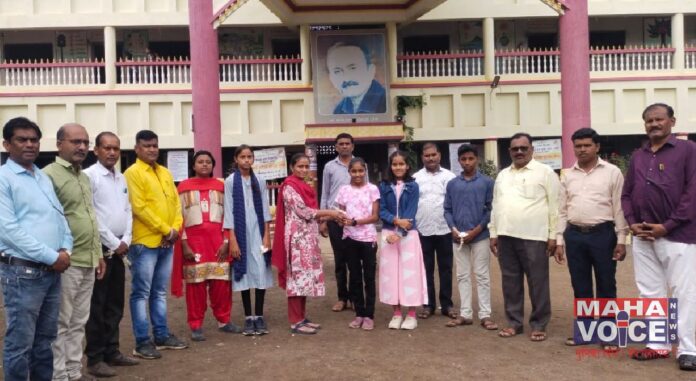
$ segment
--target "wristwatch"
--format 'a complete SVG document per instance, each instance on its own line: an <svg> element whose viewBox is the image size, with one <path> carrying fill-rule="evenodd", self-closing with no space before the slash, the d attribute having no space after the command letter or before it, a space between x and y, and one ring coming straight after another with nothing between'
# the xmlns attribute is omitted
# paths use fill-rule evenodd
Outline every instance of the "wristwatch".
<svg viewBox="0 0 696 381"><path fill-rule="evenodd" d="M355 226L357 225L357 221L354 217L352 220L352 222L351 226Z"/></svg>

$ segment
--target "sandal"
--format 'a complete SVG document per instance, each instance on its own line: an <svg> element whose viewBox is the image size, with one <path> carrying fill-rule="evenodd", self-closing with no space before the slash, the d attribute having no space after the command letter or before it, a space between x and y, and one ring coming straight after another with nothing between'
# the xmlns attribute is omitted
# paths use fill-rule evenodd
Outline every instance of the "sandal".
<svg viewBox="0 0 696 381"><path fill-rule="evenodd" d="M696 356L690 355L682 355L678 357L678 362L680 370L689 371L696 371Z"/></svg>
<svg viewBox="0 0 696 381"><path fill-rule="evenodd" d="M446 316L452 319L456 319L458 316L457 312L452 309L445 311L442 312L442 315Z"/></svg>
<svg viewBox="0 0 696 381"><path fill-rule="evenodd" d="M504 328L498 332L498 336L504 338L510 338L515 336L521 333L521 331L511 327L507 327L509 328Z"/></svg>
<svg viewBox="0 0 696 381"><path fill-rule="evenodd" d="M643 361L670 358L670 352L666 350L655 350L650 348L646 348L639 351L635 352L631 355L631 358L638 361Z"/></svg>
<svg viewBox="0 0 696 381"><path fill-rule="evenodd" d="M320 330L322 328L320 324L319 323L315 323L305 318L301 323L305 324L307 326L316 330Z"/></svg>
<svg viewBox="0 0 696 381"><path fill-rule="evenodd" d="M420 319L427 319L431 316L433 315L433 310L428 308L424 308L421 312L418 313L417 317Z"/></svg>
<svg viewBox="0 0 696 381"><path fill-rule="evenodd" d="M313 335L317 333L317 330L308 325L304 322L300 322L290 329L290 330L292 334L307 335Z"/></svg>
<svg viewBox="0 0 696 381"><path fill-rule="evenodd" d="M546 334L546 332L542 331L533 331L530 335L530 340L536 342L538 342L545 341L547 337Z"/></svg>
<svg viewBox="0 0 696 381"><path fill-rule="evenodd" d="M601 347L605 353L615 353L619 351L619 347L617 345L610 343L601 343Z"/></svg>
<svg viewBox="0 0 696 381"><path fill-rule="evenodd" d="M346 309L347 303L346 301L340 300L336 302L332 308L332 311L335 312L340 312Z"/></svg>
<svg viewBox="0 0 696 381"><path fill-rule="evenodd" d="M480 324L484 329L489 330L496 330L498 329L498 325L490 318L486 317L486 318L481 319Z"/></svg>
<svg viewBox="0 0 696 381"><path fill-rule="evenodd" d="M567 346L576 346L578 345L573 337L567 337L564 343Z"/></svg>
<svg viewBox="0 0 696 381"><path fill-rule="evenodd" d="M458 316L451 320L445 324L448 327L453 327L467 325L471 325L473 324L473 320L469 318L465 318L461 316Z"/></svg>

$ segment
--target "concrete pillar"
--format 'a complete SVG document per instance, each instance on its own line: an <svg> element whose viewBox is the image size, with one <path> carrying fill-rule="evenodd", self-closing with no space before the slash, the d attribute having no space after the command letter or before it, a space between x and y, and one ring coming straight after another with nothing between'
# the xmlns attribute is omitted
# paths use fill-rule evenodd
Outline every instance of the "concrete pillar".
<svg viewBox="0 0 696 381"><path fill-rule="evenodd" d="M495 74L495 47L494 24L494 19L489 17L483 20L483 33L484 69L485 80L493 81Z"/></svg>
<svg viewBox="0 0 696 381"><path fill-rule="evenodd" d="M317 145L313 143L305 143L305 154L309 159L309 178L305 179L314 190L318 192L318 175L317 152Z"/></svg>
<svg viewBox="0 0 696 381"><path fill-rule="evenodd" d="M309 25L304 24L300 26L300 54L302 59L301 70L302 85L309 86L311 83L311 67L310 32Z"/></svg>
<svg viewBox="0 0 696 381"><path fill-rule="evenodd" d="M685 67L685 38L684 15L683 13L677 13L672 16L671 23L671 31L672 45L675 49L672 64L674 70L683 70Z"/></svg>
<svg viewBox="0 0 696 381"><path fill-rule="evenodd" d="M104 53L105 75L105 82L107 89L114 89L116 82L116 35L115 28L111 26L106 26L103 31L104 35Z"/></svg>
<svg viewBox="0 0 696 381"><path fill-rule="evenodd" d="M577 129L591 126L590 91L589 58L589 32L588 7L587 0L565 0L568 7L564 15L560 16L559 26L560 36L560 56L562 104L562 163L564 168L570 167L575 161L572 142L570 138Z"/></svg>
<svg viewBox="0 0 696 381"><path fill-rule="evenodd" d="M499 167L499 158L498 145L497 138L487 138L484 143L484 161L492 161L496 167Z"/></svg>
<svg viewBox="0 0 696 381"><path fill-rule="evenodd" d="M219 53L217 32L210 21L213 14L213 7L212 0L188 0L191 62L194 150L207 150L213 154L218 162L222 164L219 76ZM216 177L222 177L222 169L225 165L217 165L212 174Z"/></svg>
<svg viewBox="0 0 696 381"><path fill-rule="evenodd" d="M389 73L391 81L389 82L395 82L397 79L397 65L398 43L396 23L394 22L387 22L386 26L387 42L387 54Z"/></svg>

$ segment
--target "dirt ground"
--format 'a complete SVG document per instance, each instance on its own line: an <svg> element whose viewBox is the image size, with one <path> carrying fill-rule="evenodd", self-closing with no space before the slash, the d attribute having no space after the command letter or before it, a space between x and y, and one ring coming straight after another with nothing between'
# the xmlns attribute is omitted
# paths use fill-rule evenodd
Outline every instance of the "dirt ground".
<svg viewBox="0 0 696 381"><path fill-rule="evenodd" d="M456 380L460 379L577 380L611 379L640 380L678 380L694 379L694 375L679 371L675 359L659 360L642 363L629 359L626 350L612 357L578 358L575 348L564 346L563 341L570 332L572 317L572 293L567 268L551 262L552 319L548 328L549 338L541 343L531 343L526 334L507 339L499 338L494 331L486 331L477 325L453 328L445 328L446 318L438 314L426 320L420 320L418 328L412 332L388 330L386 326L391 315L389 307L377 302L375 331L350 330L347 325L352 319L352 311L336 313L330 310L335 300L332 253L326 239L322 243L328 293L326 297L310 299L307 306L308 315L312 320L323 324L323 329L316 336L296 336L289 333L284 292L278 288L270 289L267 295L265 314L271 333L261 337L248 337L217 332L212 314L208 314L205 326L207 341L191 343L189 350L165 351L161 360L143 360L140 366L117 369L120 375L110 380L353 380ZM188 340L184 299L169 298L169 322L172 332ZM504 320L500 273L497 261L491 261L493 318L502 324ZM637 296L633 275L631 256L624 262L619 264L617 278L620 296ZM121 325L121 347L123 352L131 353L134 343L128 310ZM233 322L241 324L243 319L240 294L234 293ZM459 304L455 285L455 306ZM0 324L5 320L0 308Z"/></svg>

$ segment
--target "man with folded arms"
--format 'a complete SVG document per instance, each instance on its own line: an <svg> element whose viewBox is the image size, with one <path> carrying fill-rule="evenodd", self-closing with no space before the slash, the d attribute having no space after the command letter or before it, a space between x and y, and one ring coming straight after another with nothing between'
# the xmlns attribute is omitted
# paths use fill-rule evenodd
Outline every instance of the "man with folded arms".
<svg viewBox="0 0 696 381"><path fill-rule="evenodd" d="M590 128L581 128L571 136L577 161L572 167L564 170L561 177L561 186L559 196L559 213L555 257L557 263L564 264L566 255L575 298L617 298L617 292L615 275L617 263L625 258L626 253L625 242L628 229L621 207L621 192L624 180L621 171L615 166L599 158L598 154L600 149L599 136L596 131ZM616 352L619 348L612 343L602 343L603 349L608 352ZM577 344L573 337L566 339L566 345L572 346ZM593 272L595 274L596 294L593 289Z"/></svg>
<svg viewBox="0 0 696 381"><path fill-rule="evenodd" d="M70 251L72 247L72 237L62 206L57 198L50 180L34 163L39 153L41 131L35 123L23 117L8 120L3 129L3 145L10 158L0 169L0 282L2 286L7 331L4 336L3 367L4 381L44 381L51 380L53 372L53 356L51 344L56 339L60 304L61 273L70 266Z"/></svg>
<svg viewBox="0 0 696 381"><path fill-rule="evenodd" d="M84 171L90 180L94 205L99 226L102 253L107 264L103 279L95 281L91 302L90 316L86 326L87 345L85 351L89 373L97 377L107 377L116 376L116 371L111 366L129 366L138 364L138 360L119 352L119 325L123 316L124 304L125 267L123 257L127 254L132 234L132 214L125 178L116 167L120 154L120 139L114 134L107 131L96 136L94 152L99 161Z"/></svg>
<svg viewBox="0 0 696 381"><path fill-rule="evenodd" d="M671 132L676 120L672 107L660 103L647 106L642 115L645 129L649 141L632 155L622 194L623 211L633 234L633 247L635 278L641 298L666 298L670 295L678 300L678 344L677 358L681 370L696 371L696 278L693 273L696 268L696 181L696 143L677 139ZM633 354L631 358L641 361L670 357L671 343L651 343L644 349Z"/></svg>

